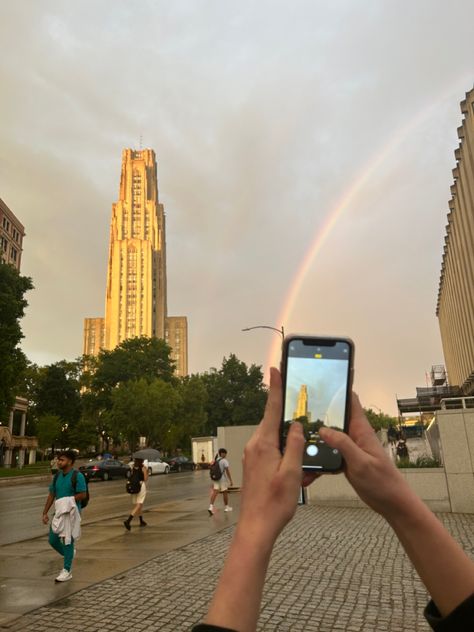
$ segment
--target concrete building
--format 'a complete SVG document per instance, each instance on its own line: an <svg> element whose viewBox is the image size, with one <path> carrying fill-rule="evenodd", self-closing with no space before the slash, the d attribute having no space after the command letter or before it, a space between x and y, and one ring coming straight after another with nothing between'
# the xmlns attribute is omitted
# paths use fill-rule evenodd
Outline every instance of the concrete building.
<svg viewBox="0 0 474 632"><path fill-rule="evenodd" d="M1 198L0 201L0 255L3 262L13 265L19 271L21 266L22 244L25 233L24 227Z"/></svg>
<svg viewBox="0 0 474 632"><path fill-rule="evenodd" d="M83 355L97 355L101 349L105 347L105 319L102 317L98 317L94 318L84 318L84 334Z"/></svg>
<svg viewBox="0 0 474 632"><path fill-rule="evenodd" d="M38 441L36 437L26 435L26 422L28 406L28 401L24 398L20 397L16 397L14 406L9 415L8 426L0 424L0 467L22 467L26 464L34 464L36 461L36 451L38 447Z"/></svg>
<svg viewBox="0 0 474 632"><path fill-rule="evenodd" d="M460 141L459 146L455 151L456 165L453 171L454 182L451 187L451 196L449 207L436 313L438 317L449 383L454 386L459 386L464 395L474 394L474 89L467 93L460 105L463 116L462 124L457 130Z"/></svg>
<svg viewBox="0 0 474 632"><path fill-rule="evenodd" d="M186 376L188 373L188 353L187 348L188 344L187 339L187 318L184 316L176 316L174 317L167 317L165 323L165 340L172 349L172 358L176 364L175 373L180 377Z"/></svg>
<svg viewBox="0 0 474 632"><path fill-rule="evenodd" d="M167 316L166 232L164 206L159 202L156 158L153 149L124 149L122 153L122 166L118 201L112 205L105 308L105 318L85 318L83 350L95 355L103 348L111 350L125 340L140 336L155 337L166 339L166 330L176 363L178 375L187 375L187 318Z"/></svg>
<svg viewBox="0 0 474 632"><path fill-rule="evenodd" d="M35 463L38 441L36 437L26 435L26 428L28 405L28 401L21 397L16 397L14 406L10 412L8 421L0 419L0 467L21 467L26 463ZM25 228L1 198L0 200L0 263L11 264L20 272L23 239L25 235Z"/></svg>

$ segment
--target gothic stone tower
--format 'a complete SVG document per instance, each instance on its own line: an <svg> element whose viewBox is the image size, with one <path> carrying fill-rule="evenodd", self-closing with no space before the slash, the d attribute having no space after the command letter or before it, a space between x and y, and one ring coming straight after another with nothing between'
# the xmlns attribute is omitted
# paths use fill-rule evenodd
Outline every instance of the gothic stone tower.
<svg viewBox="0 0 474 632"><path fill-rule="evenodd" d="M293 419L298 419L302 417L306 417L309 423L311 420L311 412L308 411L308 400L307 385L302 384L300 388L298 396L297 405L293 415Z"/></svg>
<svg viewBox="0 0 474 632"><path fill-rule="evenodd" d="M125 339L143 335L164 338L167 312L166 263L165 218L163 206L158 201L157 170L155 154L151 149L136 151L126 148L122 153L122 164L119 200L112 207L106 295L105 328L105 348L112 349Z"/></svg>

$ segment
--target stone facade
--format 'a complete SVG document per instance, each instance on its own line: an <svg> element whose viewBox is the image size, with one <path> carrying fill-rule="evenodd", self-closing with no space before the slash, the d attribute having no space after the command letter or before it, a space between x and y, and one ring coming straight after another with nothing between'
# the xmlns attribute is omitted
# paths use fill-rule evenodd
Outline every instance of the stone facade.
<svg viewBox="0 0 474 632"><path fill-rule="evenodd" d="M14 408L10 411L8 427L0 425L0 467L22 467L26 464L34 464L36 461L36 451L38 447L38 441L36 437L26 436L26 419L28 407L28 400L16 396ZM15 426L14 421L17 414L21 415L18 427Z"/></svg>
<svg viewBox="0 0 474 632"><path fill-rule="evenodd" d="M22 244L25 233L24 227L5 203L0 198L0 255L3 262L13 265L19 272L21 264Z"/></svg>
<svg viewBox="0 0 474 632"><path fill-rule="evenodd" d="M85 318L83 351L95 355L103 348L111 350L125 340L141 336L165 338L167 330L169 343L172 348L178 375L187 375L187 317L167 317L166 230L164 206L159 202L156 157L152 149L123 149L119 200L112 205L105 308L105 318Z"/></svg>
<svg viewBox="0 0 474 632"><path fill-rule="evenodd" d="M96 356L101 349L105 347L105 319L101 317L94 318L88 318L84 319L84 335L83 354Z"/></svg>
<svg viewBox="0 0 474 632"><path fill-rule="evenodd" d="M461 110L464 116L462 124L458 129L459 145L455 152L456 166L453 170L454 182L451 187L451 195L442 264L436 313L438 317L446 365L450 384L459 386L466 395L474 393L474 201L474 89L466 94L466 98L461 103Z"/></svg>
<svg viewBox="0 0 474 632"><path fill-rule="evenodd" d="M180 377L188 375L187 324L187 318L184 316L175 316L173 317L167 317L165 321L165 340L172 349L172 358L176 364L175 373Z"/></svg>

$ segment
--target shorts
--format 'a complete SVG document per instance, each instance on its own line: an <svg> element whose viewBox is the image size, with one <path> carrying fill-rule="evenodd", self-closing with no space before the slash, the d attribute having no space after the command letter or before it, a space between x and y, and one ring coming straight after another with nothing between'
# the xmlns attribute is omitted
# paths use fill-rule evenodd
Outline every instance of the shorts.
<svg viewBox="0 0 474 632"><path fill-rule="evenodd" d="M144 482L142 482L140 492L136 494L132 494L131 497L133 505L138 503L143 504L146 496L146 486Z"/></svg>
<svg viewBox="0 0 474 632"><path fill-rule="evenodd" d="M224 492L228 490L228 486L227 481L223 478L218 481L213 481L213 488L215 491Z"/></svg>

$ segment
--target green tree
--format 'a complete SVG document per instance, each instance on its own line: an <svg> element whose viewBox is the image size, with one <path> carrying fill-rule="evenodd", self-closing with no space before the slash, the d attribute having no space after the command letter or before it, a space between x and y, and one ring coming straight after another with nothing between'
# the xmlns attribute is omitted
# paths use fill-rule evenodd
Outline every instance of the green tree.
<svg viewBox="0 0 474 632"><path fill-rule="evenodd" d="M80 387L76 363L61 361L38 369L31 388L34 412L38 418L46 414L58 416L63 424L72 427L78 422L81 416L81 406Z"/></svg>
<svg viewBox="0 0 474 632"><path fill-rule="evenodd" d="M377 431L383 428L387 428L391 425L396 427L398 424L398 419L382 412L376 413L373 409L369 408L367 409L363 409L371 426Z"/></svg>
<svg viewBox="0 0 474 632"><path fill-rule="evenodd" d="M23 336L20 321L28 304L24 296L28 290L34 288L30 277L21 276L13 266L3 263L0 258L0 421L6 421L12 407L26 367L26 357L18 346Z"/></svg>
<svg viewBox="0 0 474 632"><path fill-rule="evenodd" d="M253 364L249 368L244 362L240 360L232 353L228 358L223 359L222 367L218 370L214 368L201 376L208 395L206 410L208 418L207 423L207 429L209 433L215 433L218 426L256 424L261 420L266 402L267 390L263 382L262 368Z"/></svg>
<svg viewBox="0 0 474 632"><path fill-rule="evenodd" d="M96 447L98 435L97 427L93 420L85 419L80 419L78 423L68 431L68 441L69 447L78 449L82 453L88 451L91 446Z"/></svg>
<svg viewBox="0 0 474 632"><path fill-rule="evenodd" d="M202 436L207 430L207 417L206 406L208 398L208 394L202 379L197 375L192 375L182 379L177 387L179 398L179 403L175 420L168 431L167 442L167 449L173 452L179 449L189 453L191 446L191 437L196 436Z"/></svg>
<svg viewBox="0 0 474 632"><path fill-rule="evenodd" d="M160 448L168 445L168 433L174 421L179 404L179 395L176 388L170 383L160 379L156 379L150 382L143 378L139 380L132 380L119 384L111 394L112 406L108 416L112 433L115 439L120 440L126 439L132 451L137 446L139 437L146 437L148 445Z"/></svg>
<svg viewBox="0 0 474 632"><path fill-rule="evenodd" d="M39 446L44 449L51 448L53 449L58 446L62 447L62 426L61 419L56 415L47 414L39 417L37 424L37 433Z"/></svg>
<svg viewBox="0 0 474 632"><path fill-rule="evenodd" d="M112 393L117 386L126 382L144 379L149 382L157 378L167 382L172 382L176 380L174 376L174 363L171 358L171 349L163 339L143 337L145 336L125 340L113 350L102 350L96 358L83 357L83 362L85 369L82 376L81 383L86 388L85 406L88 413L93 411L110 410L112 405Z"/></svg>

